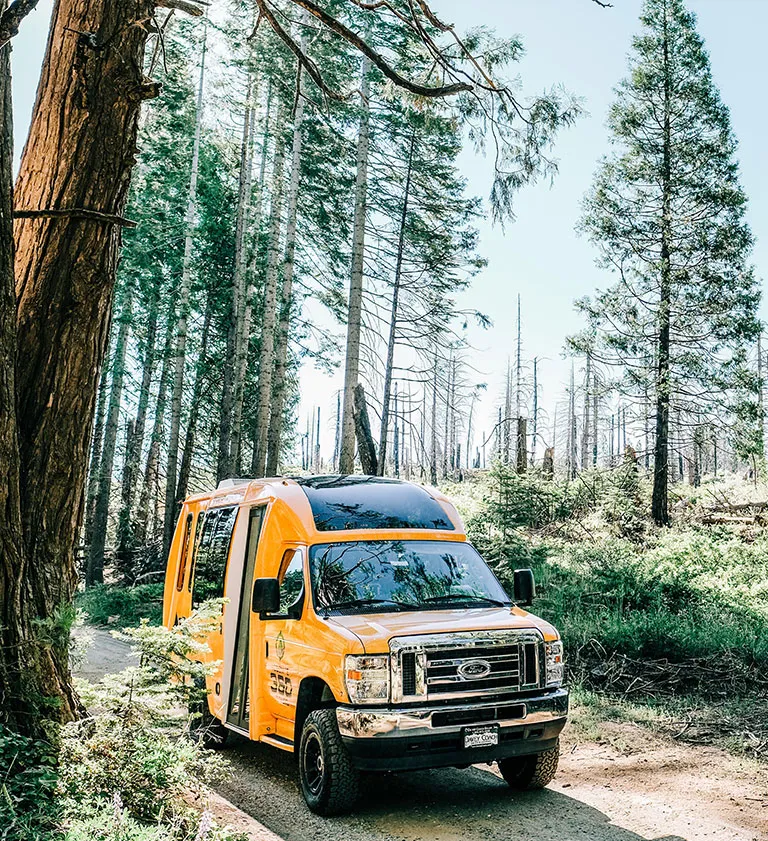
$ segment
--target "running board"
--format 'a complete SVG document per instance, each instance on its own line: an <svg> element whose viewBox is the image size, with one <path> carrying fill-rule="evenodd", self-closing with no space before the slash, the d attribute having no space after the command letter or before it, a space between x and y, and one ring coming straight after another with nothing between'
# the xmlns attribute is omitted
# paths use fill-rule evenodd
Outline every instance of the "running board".
<svg viewBox="0 0 768 841"><path fill-rule="evenodd" d="M260 736L260 741L269 744L286 751L293 752L294 748L294 741L285 737L277 735L270 734Z"/></svg>

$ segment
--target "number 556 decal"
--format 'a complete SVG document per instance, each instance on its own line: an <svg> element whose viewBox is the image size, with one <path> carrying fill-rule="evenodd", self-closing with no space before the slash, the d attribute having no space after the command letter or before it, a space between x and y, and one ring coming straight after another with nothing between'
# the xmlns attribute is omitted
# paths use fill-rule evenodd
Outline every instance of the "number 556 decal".
<svg viewBox="0 0 768 841"><path fill-rule="evenodd" d="M285 697L290 697L292 694L292 685L290 677L282 673L270 672L270 688L272 692Z"/></svg>

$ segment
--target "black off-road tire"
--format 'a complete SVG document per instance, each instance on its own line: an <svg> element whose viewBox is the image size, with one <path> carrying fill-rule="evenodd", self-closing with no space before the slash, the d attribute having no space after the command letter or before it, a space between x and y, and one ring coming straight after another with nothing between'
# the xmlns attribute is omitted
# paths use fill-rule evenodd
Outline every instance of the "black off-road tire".
<svg viewBox="0 0 768 841"><path fill-rule="evenodd" d="M531 790L542 789L552 782L556 774L559 760L560 750L559 742L552 748L541 753L528 756L512 757L499 760L497 764L504 779L510 787L516 790Z"/></svg>
<svg viewBox="0 0 768 841"><path fill-rule="evenodd" d="M358 797L359 789L359 773L354 767L340 735L338 728L335 708L321 708L310 713L304 722L299 747L299 774L302 793L310 810L324 816L341 814L351 811Z"/></svg>
<svg viewBox="0 0 768 841"><path fill-rule="evenodd" d="M221 722L210 713L207 696L203 696L190 701L189 705L190 719L190 737L196 742L208 749L217 750L222 749L226 743L230 731Z"/></svg>

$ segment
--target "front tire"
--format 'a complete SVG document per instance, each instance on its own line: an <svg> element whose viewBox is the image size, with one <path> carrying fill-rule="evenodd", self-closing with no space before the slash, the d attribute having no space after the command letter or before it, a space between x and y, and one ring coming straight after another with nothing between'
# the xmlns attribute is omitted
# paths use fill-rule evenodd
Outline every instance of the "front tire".
<svg viewBox="0 0 768 841"><path fill-rule="evenodd" d="M556 774L559 762L560 748L558 740L554 747L541 753L528 756L512 757L498 760L498 766L503 778L512 789L519 790L534 790L541 789L551 783Z"/></svg>
<svg viewBox="0 0 768 841"><path fill-rule="evenodd" d="M304 723L300 740L299 757L299 771L302 794L310 810L323 816L340 814L350 811L357 800L359 788L359 774L352 764L338 729L335 709L324 708L312 711Z"/></svg>

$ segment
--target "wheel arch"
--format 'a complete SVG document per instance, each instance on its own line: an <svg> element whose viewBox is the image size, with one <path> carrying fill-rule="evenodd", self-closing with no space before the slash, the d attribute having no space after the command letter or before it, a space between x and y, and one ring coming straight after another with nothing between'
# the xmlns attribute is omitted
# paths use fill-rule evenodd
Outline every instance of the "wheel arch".
<svg viewBox="0 0 768 841"><path fill-rule="evenodd" d="M297 699L294 729L294 745L299 746L303 725L310 713L316 709L324 707L334 707L338 704L328 684L322 678L315 676L307 676L302 679L299 688Z"/></svg>

